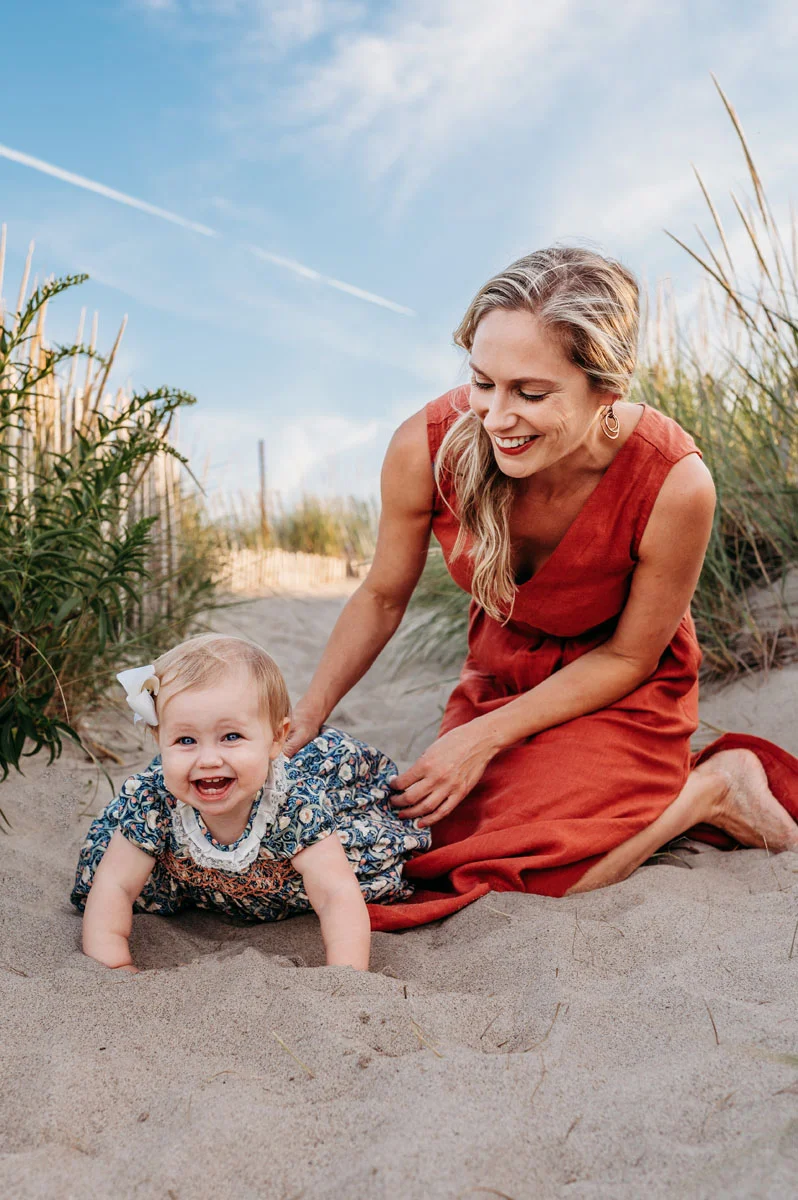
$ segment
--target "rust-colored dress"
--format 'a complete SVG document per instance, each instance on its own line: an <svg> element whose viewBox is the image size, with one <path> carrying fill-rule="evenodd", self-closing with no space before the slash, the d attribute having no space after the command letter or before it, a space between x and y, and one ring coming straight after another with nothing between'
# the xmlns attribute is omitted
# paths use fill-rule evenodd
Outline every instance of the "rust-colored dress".
<svg viewBox="0 0 798 1200"><path fill-rule="evenodd" d="M433 849L409 862L404 873L418 888L413 900L385 907L370 906L374 929L391 930L422 924L449 915L493 889L561 896L602 856L652 823L680 793L691 767L690 738L698 725L698 672L701 656L692 619L687 611L651 678L612 705L528 737L493 757L479 783L451 814L432 827ZM674 421L646 406L638 424L548 560L517 592L511 619L504 625L491 618L472 599L466 663L444 713L440 734L504 705L610 638L627 600L643 533L659 491L675 462L698 451L694 442ZM763 762L774 794L798 818L798 760L768 742L743 735L726 735L700 755L739 745L755 750ZM470 560L467 553L450 560L459 525L445 501L456 508L453 492L437 496L432 526L454 581L470 592ZM467 389L456 389L426 407L430 456L434 461L446 431L467 402ZM726 835L704 826L704 836L718 845L734 845Z"/></svg>

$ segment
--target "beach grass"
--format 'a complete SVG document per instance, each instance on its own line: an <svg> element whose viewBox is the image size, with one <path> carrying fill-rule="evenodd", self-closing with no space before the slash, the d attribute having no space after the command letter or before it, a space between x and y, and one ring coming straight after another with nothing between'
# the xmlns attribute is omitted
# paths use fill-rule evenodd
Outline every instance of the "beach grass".
<svg viewBox="0 0 798 1200"><path fill-rule="evenodd" d="M49 281L29 291L30 255L14 309L2 312L0 322L0 777L21 766L23 756L44 749L57 755L64 736L79 738L79 714L106 689L115 671L179 639L214 598L215 547L202 533L203 520L195 500L180 487L185 462L174 446L174 427L179 411L194 400L186 392L165 388L143 393L109 392L108 384L124 328L120 329L109 356L98 353L96 318L88 344L83 343L83 317L76 341L69 346L50 346L44 333L48 309L62 294L84 282L84 275ZM0 290L5 247L5 230L0 240Z"/></svg>
<svg viewBox="0 0 798 1200"><path fill-rule="evenodd" d="M212 520L221 542L228 551L241 549L261 551L277 548L292 553L310 554L344 558L356 565L368 561L373 554L379 515L376 500L353 497L329 497L306 493L287 505L279 495L266 499L263 513L252 495L218 495L211 506Z"/></svg>
<svg viewBox="0 0 798 1200"><path fill-rule="evenodd" d="M722 676L763 667L795 654L798 643L795 615L787 604L783 586L790 566L798 560L798 235L795 220L780 224L774 215L738 116L718 84L718 91L739 141L753 193L749 201L731 195L738 226L734 240L727 236L711 194L697 171L696 176L710 216L712 235L698 231L700 250L673 238L703 270L709 304L705 327L682 339L672 317L667 351L648 356L640 373L636 395L673 417L696 438L715 481L718 499L716 521L693 605L708 676Z"/></svg>

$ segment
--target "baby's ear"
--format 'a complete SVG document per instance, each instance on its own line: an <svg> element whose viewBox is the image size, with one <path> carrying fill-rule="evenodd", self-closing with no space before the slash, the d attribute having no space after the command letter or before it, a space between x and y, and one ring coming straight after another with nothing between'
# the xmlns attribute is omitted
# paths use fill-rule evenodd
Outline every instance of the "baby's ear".
<svg viewBox="0 0 798 1200"><path fill-rule="evenodd" d="M273 747L275 755L281 752L286 742L291 725L291 719L290 716L283 719L282 723L278 726L274 733Z"/></svg>

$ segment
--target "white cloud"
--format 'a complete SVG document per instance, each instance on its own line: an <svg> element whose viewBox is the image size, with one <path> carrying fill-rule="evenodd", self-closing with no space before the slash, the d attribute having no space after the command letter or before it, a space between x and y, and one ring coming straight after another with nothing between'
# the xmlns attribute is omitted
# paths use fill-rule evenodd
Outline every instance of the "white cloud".
<svg viewBox="0 0 798 1200"><path fill-rule="evenodd" d="M280 456L272 463L270 487L284 495L303 490L314 492L325 491L325 466L328 472L352 451L360 447L370 445L376 441L380 426L378 421L357 422L340 416L319 414L306 417L283 426L279 435Z"/></svg>
<svg viewBox="0 0 798 1200"><path fill-rule="evenodd" d="M238 48L244 58L256 56L272 60L331 32L349 25L365 17L366 5L355 0L128 0L133 6L157 14L164 14L177 19L182 27L192 38L205 36L203 29L209 21L226 22L235 28L240 38Z"/></svg>
<svg viewBox="0 0 798 1200"><path fill-rule="evenodd" d="M481 0L400 0L366 6L322 4L313 0L288 6L277 0L239 0L237 10L257 33L246 40L247 54L259 45L275 50L278 28L293 29L296 44L325 33L326 39L297 62L284 63L292 83L275 98L274 84L264 97L253 75L251 91L231 122L250 155L255 144L244 136L248 120L253 130L280 117L292 129L282 148L309 157L344 158L389 197L388 209L395 213L433 177L473 156L476 192L489 183L479 178L481 148L508 147L508 159L499 184L505 194L518 187L528 215L518 228L527 229L531 186L540 212L535 166L544 165L543 187L565 165L571 170L543 217L560 234L630 242L650 236L678 211L689 211L693 184L688 165L703 146L714 161L729 161L735 148L717 154L717 129L725 119L708 78L710 67L720 71L724 83L743 94L767 61L769 77L783 80L798 29L795 5L786 0L766 0L755 10L730 14L711 0L690 7L674 3L652 8L641 0L622 0L610 5L591 0L553 0L545 5L516 0L490 5ZM561 111L584 82L583 109L568 125ZM599 162L610 185L599 194L590 186L591 164ZM787 141L782 163L795 161L795 149ZM690 55L679 54L687 37Z"/></svg>
<svg viewBox="0 0 798 1200"><path fill-rule="evenodd" d="M751 183L737 136L707 71L692 72L667 89L642 93L636 105L619 103L612 122L597 121L576 162L566 163L557 187L558 204L552 214L553 236L574 237L586 230L607 250L674 262L674 247L662 236L664 228L690 242L695 221L711 232L711 220L691 164L695 164L725 219L736 221L727 192L751 193ZM796 149L784 140L784 123L778 120L778 109L757 109L755 93L742 107L743 127L749 126L749 143L759 167L765 167L765 189L784 195L798 183ZM771 23L764 19L762 26L743 39L736 30L718 38L713 50L723 66L721 84L732 100L743 92L766 52ZM775 87L778 67L776 56L771 54L771 70ZM685 257L680 274L691 276L692 267Z"/></svg>
<svg viewBox="0 0 798 1200"><path fill-rule="evenodd" d="M297 45L301 45L331 30L348 24L362 17L364 12L364 6L356 3L349 3L344 0L291 0L287 3L277 1L258 4L265 33L270 35L277 47L286 49Z"/></svg>
<svg viewBox="0 0 798 1200"><path fill-rule="evenodd" d="M216 413L207 411L200 413L189 412L185 418L181 445L197 468L208 458L210 463L206 484L212 509L229 501L234 481L237 495L253 495L257 488L257 442L262 437L266 444L267 487L272 495L289 504L304 492L315 494L373 494L382 453L391 431L390 425L376 419L359 421L336 415L309 412L293 420L276 420L273 410L261 417L237 412ZM360 470L363 460L359 450L368 450L366 458L372 471L368 478Z"/></svg>
<svg viewBox="0 0 798 1200"><path fill-rule="evenodd" d="M637 0L622 0L599 11L588 0L553 0L545 5L522 0L504 0L501 5L489 5L482 0L414 0L391 7L379 31L364 29L337 37L327 58L303 70L290 97L289 110L330 148L353 147L372 179L394 175L405 198L424 181L429 173L462 150L494 135L503 114L523 115L529 129L541 124L564 78L595 58L597 33L605 52L639 22L645 10Z"/></svg>

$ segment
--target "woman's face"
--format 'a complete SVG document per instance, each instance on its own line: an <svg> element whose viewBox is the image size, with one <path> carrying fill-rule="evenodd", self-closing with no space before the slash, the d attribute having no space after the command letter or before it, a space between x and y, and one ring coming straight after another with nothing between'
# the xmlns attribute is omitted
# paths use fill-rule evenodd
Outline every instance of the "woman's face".
<svg viewBox="0 0 798 1200"><path fill-rule="evenodd" d="M614 398L592 388L585 373L568 359L557 338L529 312L495 309L484 316L477 325L469 362L472 371L470 405L491 438L497 464L504 474L519 479L538 474L574 452L585 440L601 407Z"/></svg>

